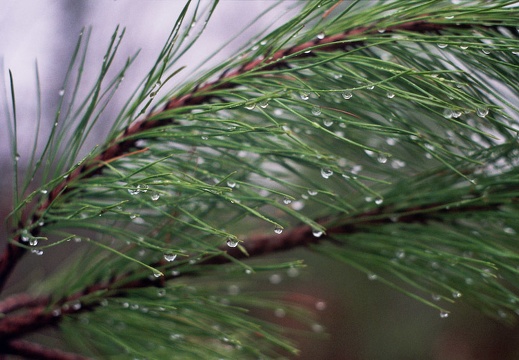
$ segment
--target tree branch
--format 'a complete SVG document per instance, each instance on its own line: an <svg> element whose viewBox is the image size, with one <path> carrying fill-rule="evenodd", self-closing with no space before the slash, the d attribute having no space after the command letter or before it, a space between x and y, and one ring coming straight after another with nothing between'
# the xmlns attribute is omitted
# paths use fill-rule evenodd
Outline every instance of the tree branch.
<svg viewBox="0 0 519 360"><path fill-rule="evenodd" d="M12 340L0 346L3 346L3 353L21 356L32 359L49 360L88 360L88 358L77 354L65 352L60 350L47 348L31 342L20 340Z"/></svg>

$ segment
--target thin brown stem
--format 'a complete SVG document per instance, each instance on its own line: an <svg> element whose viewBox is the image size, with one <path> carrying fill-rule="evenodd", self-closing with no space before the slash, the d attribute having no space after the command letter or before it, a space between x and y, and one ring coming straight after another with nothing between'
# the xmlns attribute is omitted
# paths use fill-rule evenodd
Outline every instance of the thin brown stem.
<svg viewBox="0 0 519 360"><path fill-rule="evenodd" d="M70 353L55 349L48 348L32 342L20 340L13 340L4 344L4 353L20 356L28 359L53 360L88 360L89 358L76 354Z"/></svg>

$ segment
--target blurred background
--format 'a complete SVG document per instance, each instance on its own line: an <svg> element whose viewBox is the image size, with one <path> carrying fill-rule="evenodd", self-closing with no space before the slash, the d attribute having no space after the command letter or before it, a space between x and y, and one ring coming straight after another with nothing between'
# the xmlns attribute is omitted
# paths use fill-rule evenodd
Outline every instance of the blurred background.
<svg viewBox="0 0 519 360"><path fill-rule="evenodd" d="M301 303L316 313L319 322L312 327L314 333L292 335L302 349L300 359L439 359L443 360L500 359L519 359L519 327L511 328L488 319L462 304L447 305L452 312L448 318L441 319L437 311L366 278L356 271L313 254L307 250L301 249L278 255L285 260L304 258L309 267L297 273L281 274L281 281L275 285L264 279L264 289L287 291L287 299ZM106 48L117 25L126 28L124 40L119 50L115 69L122 67L127 58L140 50L138 58L125 77L124 83L104 117L105 123L110 126L110 115L115 115L154 61L184 4L183 0L155 1L134 0L130 1L0 0L0 67L2 74L2 85L8 92L8 68L12 72L15 86L19 129L20 165L24 167L33 143L37 108L35 65L37 59L42 95L42 138L48 134L45 130L51 127L65 72L82 27L93 27L84 77L89 86L89 74L94 76L99 69ZM260 19L252 29L241 30L263 11L275 3L271 0L222 0L204 34L177 66L188 66L183 72L188 74L211 66L232 55L256 33L272 24L281 23L285 17L290 16L298 5L297 1L285 1L271 16ZM66 248L54 256L33 257L23 262L12 280L13 289L24 287L23 281L28 273L50 271L67 253ZM0 177L1 189L10 189L10 156L5 103L3 98L0 102L0 165L4 176ZM3 220L10 210L10 191L1 191L0 196L0 215ZM96 128L87 149L103 139L107 129L101 125ZM205 62L206 57L238 34L237 38L217 56ZM272 316L273 321L292 326L287 318ZM5 225L2 221L0 245L4 246L6 235Z"/></svg>

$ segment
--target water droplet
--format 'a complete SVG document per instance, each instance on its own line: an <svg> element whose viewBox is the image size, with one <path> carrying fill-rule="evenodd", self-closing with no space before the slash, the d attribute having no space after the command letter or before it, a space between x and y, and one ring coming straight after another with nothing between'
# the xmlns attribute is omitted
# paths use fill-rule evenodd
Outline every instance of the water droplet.
<svg viewBox="0 0 519 360"><path fill-rule="evenodd" d="M375 198L375 204L380 205L383 203L383 199L381 198Z"/></svg>
<svg viewBox="0 0 519 360"><path fill-rule="evenodd" d="M43 189L39 191L43 194L47 194L48 192L48 190L44 189Z"/></svg>
<svg viewBox="0 0 519 360"><path fill-rule="evenodd" d="M485 48L483 48L482 51L485 55L489 55L490 54L490 50Z"/></svg>
<svg viewBox="0 0 519 360"><path fill-rule="evenodd" d="M449 315L450 314L446 311L440 311L440 318L442 318L443 319L448 317Z"/></svg>
<svg viewBox="0 0 519 360"><path fill-rule="evenodd" d="M318 191L317 190L309 189L307 191L310 196L314 196L318 194Z"/></svg>
<svg viewBox="0 0 519 360"><path fill-rule="evenodd" d="M252 270L251 269L247 269L246 268L245 273L248 275L252 274Z"/></svg>
<svg viewBox="0 0 519 360"><path fill-rule="evenodd" d="M60 89L58 93L60 97L64 96L65 90L64 89Z"/></svg>
<svg viewBox="0 0 519 360"><path fill-rule="evenodd" d="M389 99L391 99L395 97L395 94L391 92L387 92L386 95Z"/></svg>
<svg viewBox="0 0 519 360"><path fill-rule="evenodd" d="M316 323L311 326L312 330L313 331L317 333L322 333L324 330L323 326L319 324Z"/></svg>
<svg viewBox="0 0 519 360"><path fill-rule="evenodd" d="M296 201L294 201L291 205L293 210L294 210L298 211L303 209L305 205L304 201L300 200Z"/></svg>
<svg viewBox="0 0 519 360"><path fill-rule="evenodd" d="M256 104L253 102L249 102L251 103L247 103L243 106L248 110L253 110L255 108Z"/></svg>
<svg viewBox="0 0 519 360"><path fill-rule="evenodd" d="M299 269L295 268L296 267L292 267L287 270L287 274L288 276L293 278L299 276Z"/></svg>
<svg viewBox="0 0 519 360"><path fill-rule="evenodd" d="M30 238L29 243L30 246L37 246L38 244L38 239L34 238Z"/></svg>
<svg viewBox="0 0 519 360"><path fill-rule="evenodd" d="M448 119L452 118L453 114L453 111L450 109L445 109L443 112L443 116Z"/></svg>
<svg viewBox="0 0 519 360"><path fill-rule="evenodd" d="M171 262L175 260L177 256L177 254L164 254L164 259L169 262Z"/></svg>
<svg viewBox="0 0 519 360"><path fill-rule="evenodd" d="M232 248L237 247L237 246L239 242L237 239L229 237L226 242L227 246Z"/></svg>
<svg viewBox="0 0 519 360"><path fill-rule="evenodd" d="M461 46L460 44L460 48L463 50L469 49L467 48L470 46L466 45L462 44Z"/></svg>
<svg viewBox="0 0 519 360"><path fill-rule="evenodd" d="M324 301L320 300L322 301L318 301L315 303L315 307L318 311L322 311L325 310L327 306L325 301Z"/></svg>
<svg viewBox="0 0 519 360"><path fill-rule="evenodd" d="M44 255L43 254L43 250L39 249L33 249L32 248L31 253L33 253L38 256Z"/></svg>
<svg viewBox="0 0 519 360"><path fill-rule="evenodd" d="M305 92L302 92L299 94L301 99L304 100L308 100L309 98L309 94Z"/></svg>
<svg viewBox="0 0 519 360"><path fill-rule="evenodd" d="M317 238L321 237L323 234L323 232L317 229L313 229L312 232L313 236Z"/></svg>
<svg viewBox="0 0 519 360"><path fill-rule="evenodd" d="M151 200L153 201L157 201L158 199L159 201L160 195L159 193L155 193L151 195Z"/></svg>
<svg viewBox="0 0 519 360"><path fill-rule="evenodd" d="M321 40L325 38L325 34L322 32L317 35L317 39Z"/></svg>
<svg viewBox="0 0 519 360"><path fill-rule="evenodd" d="M322 111L320 106L314 105L316 106L313 106L311 111L313 115L317 116L321 115Z"/></svg>
<svg viewBox="0 0 519 360"><path fill-rule="evenodd" d="M269 104L268 101L268 99L264 100L259 103L260 108L267 108Z"/></svg>
<svg viewBox="0 0 519 360"><path fill-rule="evenodd" d="M159 277L163 276L163 273L159 272L154 272L153 275L155 278L159 278Z"/></svg>
<svg viewBox="0 0 519 360"><path fill-rule="evenodd" d="M516 233L516 232L513 228L509 227L506 227L502 230L506 233L511 235L515 235Z"/></svg>
<svg viewBox="0 0 519 360"><path fill-rule="evenodd" d="M462 293L458 291L453 291L452 293L452 297L456 299L461 297L462 295Z"/></svg>
<svg viewBox="0 0 519 360"><path fill-rule="evenodd" d="M406 254L404 249L398 249L395 253L396 257L399 259L404 259Z"/></svg>
<svg viewBox="0 0 519 360"><path fill-rule="evenodd" d="M275 233L277 234L281 234L283 232L283 228L278 226L276 226L274 230Z"/></svg>
<svg viewBox="0 0 519 360"><path fill-rule="evenodd" d="M445 44L441 43L443 44L438 44L437 46L442 49L447 47L448 45L449 44Z"/></svg>
<svg viewBox="0 0 519 360"><path fill-rule="evenodd" d="M286 311L285 310L281 308L276 308L278 309L275 309L274 313L276 317L281 318L285 317L286 313Z"/></svg>
<svg viewBox="0 0 519 360"><path fill-rule="evenodd" d="M387 162L388 158L384 154L380 154L377 156L377 160L378 162L383 164Z"/></svg>
<svg viewBox="0 0 519 360"><path fill-rule="evenodd" d="M368 280L373 281L378 279L378 275L377 275L373 273L370 273L366 276L368 276Z"/></svg>
<svg viewBox="0 0 519 360"><path fill-rule="evenodd" d="M325 168L321 169L321 175L324 179L328 179L329 178L333 175L333 171L330 169L323 169Z"/></svg>
<svg viewBox="0 0 519 360"><path fill-rule="evenodd" d="M283 203L286 205L293 203L291 202L293 201L289 198L286 197L283 199Z"/></svg>
<svg viewBox="0 0 519 360"><path fill-rule="evenodd" d="M269 278L269 282L272 284L279 284L282 280L282 276L278 274L272 274Z"/></svg>
<svg viewBox="0 0 519 360"><path fill-rule="evenodd" d="M323 120L323 122L324 126L329 127L333 125L333 120L327 119Z"/></svg>
<svg viewBox="0 0 519 360"><path fill-rule="evenodd" d="M482 118L486 117L488 115L489 111L489 109L487 108L478 108L477 111L477 115Z"/></svg>
<svg viewBox="0 0 519 360"><path fill-rule="evenodd" d="M208 140L208 136L204 135L200 137L202 138L200 139L204 140Z"/></svg>
<svg viewBox="0 0 519 360"><path fill-rule="evenodd" d="M342 97L347 100L351 99L353 95L351 91L345 91L342 93Z"/></svg>
<svg viewBox="0 0 519 360"><path fill-rule="evenodd" d="M237 184L233 181L229 180L227 182L227 186L231 188L234 188L236 185Z"/></svg>
<svg viewBox="0 0 519 360"><path fill-rule="evenodd" d="M378 29L377 32L382 34L383 33L387 32L386 31L386 29L384 28L380 28L382 29Z"/></svg>
<svg viewBox="0 0 519 360"><path fill-rule="evenodd" d="M441 299L441 295L437 294L432 294L431 297L434 301L440 301Z"/></svg>

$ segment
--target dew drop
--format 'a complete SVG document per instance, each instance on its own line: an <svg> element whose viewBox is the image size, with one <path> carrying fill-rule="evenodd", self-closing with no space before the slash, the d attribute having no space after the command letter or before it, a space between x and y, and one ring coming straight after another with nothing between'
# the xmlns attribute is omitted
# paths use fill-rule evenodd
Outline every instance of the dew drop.
<svg viewBox="0 0 519 360"><path fill-rule="evenodd" d="M243 106L248 110L253 110L255 108L256 104L253 102L249 103L247 103Z"/></svg>
<svg viewBox="0 0 519 360"><path fill-rule="evenodd" d="M406 255L405 250L401 249L398 249L395 253L395 254L398 259L404 259Z"/></svg>
<svg viewBox="0 0 519 360"><path fill-rule="evenodd" d="M441 295L437 294L432 294L431 297L434 301L440 301L441 299Z"/></svg>
<svg viewBox="0 0 519 360"><path fill-rule="evenodd" d="M437 46L442 49L447 47L449 45L447 44L438 44Z"/></svg>
<svg viewBox="0 0 519 360"><path fill-rule="evenodd" d="M375 204L380 205L383 203L383 199L381 198L376 198L375 200Z"/></svg>
<svg viewBox="0 0 519 360"><path fill-rule="evenodd" d="M60 97L64 96L65 90L64 89L60 89L58 93Z"/></svg>
<svg viewBox="0 0 519 360"><path fill-rule="evenodd" d="M177 256L177 254L164 254L164 258L167 262L171 262L175 260Z"/></svg>
<svg viewBox="0 0 519 360"><path fill-rule="evenodd" d="M296 267L292 267L287 270L287 274L288 276L293 278L299 276L299 269L295 268Z"/></svg>
<svg viewBox="0 0 519 360"><path fill-rule="evenodd" d="M486 117L488 115L489 111L489 109L487 108L478 108L477 111L477 115L482 118Z"/></svg>
<svg viewBox="0 0 519 360"><path fill-rule="evenodd" d="M160 194L156 193L155 193L151 195L151 200L155 201L159 200L160 196Z"/></svg>
<svg viewBox="0 0 519 360"><path fill-rule="evenodd" d="M292 200L289 198L285 197L283 200L283 203L286 205L288 205L292 203Z"/></svg>
<svg viewBox="0 0 519 360"><path fill-rule="evenodd" d="M39 191L43 194L47 194L48 192L48 190L44 189L43 189Z"/></svg>
<svg viewBox="0 0 519 360"><path fill-rule="evenodd" d="M237 246L239 242L237 239L229 237L226 242L227 246L233 248L237 247Z"/></svg>
<svg viewBox="0 0 519 360"><path fill-rule="evenodd" d="M272 274L269 278L269 282L272 284L277 284L281 283L282 279L282 276L278 274Z"/></svg>
<svg viewBox="0 0 519 360"><path fill-rule="evenodd" d="M319 311L321 311L325 310L327 306L325 301L317 301L315 304L315 308Z"/></svg>
<svg viewBox="0 0 519 360"><path fill-rule="evenodd" d="M448 119L452 118L453 114L453 111L450 109L445 109L443 112L443 116Z"/></svg>
<svg viewBox="0 0 519 360"><path fill-rule="evenodd" d="M309 94L305 92L301 92L299 95L302 100L308 100L309 98Z"/></svg>
<svg viewBox="0 0 519 360"><path fill-rule="evenodd" d="M159 272L154 272L153 275L155 278L159 278L159 277L163 276L163 273Z"/></svg>
<svg viewBox="0 0 519 360"><path fill-rule="evenodd" d="M342 93L342 97L347 100L351 99L353 95L351 91L345 91Z"/></svg>
<svg viewBox="0 0 519 360"><path fill-rule="evenodd" d="M281 234L283 232L283 228L278 226L276 226L274 230L275 233L277 234Z"/></svg>
<svg viewBox="0 0 519 360"><path fill-rule="evenodd" d="M311 326L312 330L313 331L317 333L322 333L324 330L323 326L319 324L316 323Z"/></svg>
<svg viewBox="0 0 519 360"><path fill-rule="evenodd" d="M449 313L445 311L440 311L440 318L444 319L448 317L449 315Z"/></svg>
<svg viewBox="0 0 519 360"><path fill-rule="evenodd" d="M322 32L317 35L317 39L321 40L325 38L325 34Z"/></svg>
<svg viewBox="0 0 519 360"><path fill-rule="evenodd" d="M391 99L395 97L395 94L391 92L387 92L386 95L389 99Z"/></svg>
<svg viewBox="0 0 519 360"><path fill-rule="evenodd" d="M368 276L368 280L373 281L378 279L378 275L377 275L373 273L370 273L366 276Z"/></svg>
<svg viewBox="0 0 519 360"><path fill-rule="evenodd" d="M281 308L276 308L278 309L275 309L274 313L276 317L281 318L285 317L286 313L286 311L285 310Z"/></svg>
<svg viewBox="0 0 519 360"><path fill-rule="evenodd" d="M37 246L38 244L38 239L34 238L31 238L29 241L29 245L32 246Z"/></svg>
<svg viewBox="0 0 519 360"><path fill-rule="evenodd" d="M324 179L328 179L329 178L333 175L333 171L331 169L327 169L323 168L322 170L321 168L321 175Z"/></svg>
<svg viewBox="0 0 519 360"><path fill-rule="evenodd" d="M320 106L314 105L316 106L313 106L311 111L313 115L317 116L321 115L322 111Z"/></svg>
<svg viewBox="0 0 519 360"><path fill-rule="evenodd" d="M379 154L377 157L377 161L380 163L385 164L387 162L388 158L383 154Z"/></svg>
<svg viewBox="0 0 519 360"><path fill-rule="evenodd" d="M318 191L317 190L309 189L307 191L310 196L314 196L318 194Z"/></svg>
<svg viewBox="0 0 519 360"><path fill-rule="evenodd" d="M313 236L317 238L321 237L323 234L323 232L317 229L313 229L312 232Z"/></svg>
<svg viewBox="0 0 519 360"><path fill-rule="evenodd" d="M227 180L227 186L231 188L234 188L236 185L237 184L233 181L229 180L228 182Z"/></svg>
<svg viewBox="0 0 519 360"><path fill-rule="evenodd" d="M264 108L263 109L268 107L269 103L268 104L268 99L266 100L264 100L259 103L260 108Z"/></svg>
<svg viewBox="0 0 519 360"><path fill-rule="evenodd" d="M461 297L462 295L462 293L458 291L453 291L452 293L452 297L456 299Z"/></svg>
<svg viewBox="0 0 519 360"><path fill-rule="evenodd" d="M323 122L324 126L329 127L333 125L333 121L329 119L327 119L323 120Z"/></svg>
<svg viewBox="0 0 519 360"><path fill-rule="evenodd" d="M367 88L369 90L373 90L375 86L373 85L368 85Z"/></svg>
<svg viewBox="0 0 519 360"><path fill-rule="evenodd" d="M204 140L208 140L208 136L204 135L200 137L202 138L200 139Z"/></svg>
<svg viewBox="0 0 519 360"><path fill-rule="evenodd" d="M43 254L43 250L39 249L33 249L32 248L31 253L33 253L38 256L44 255Z"/></svg>

